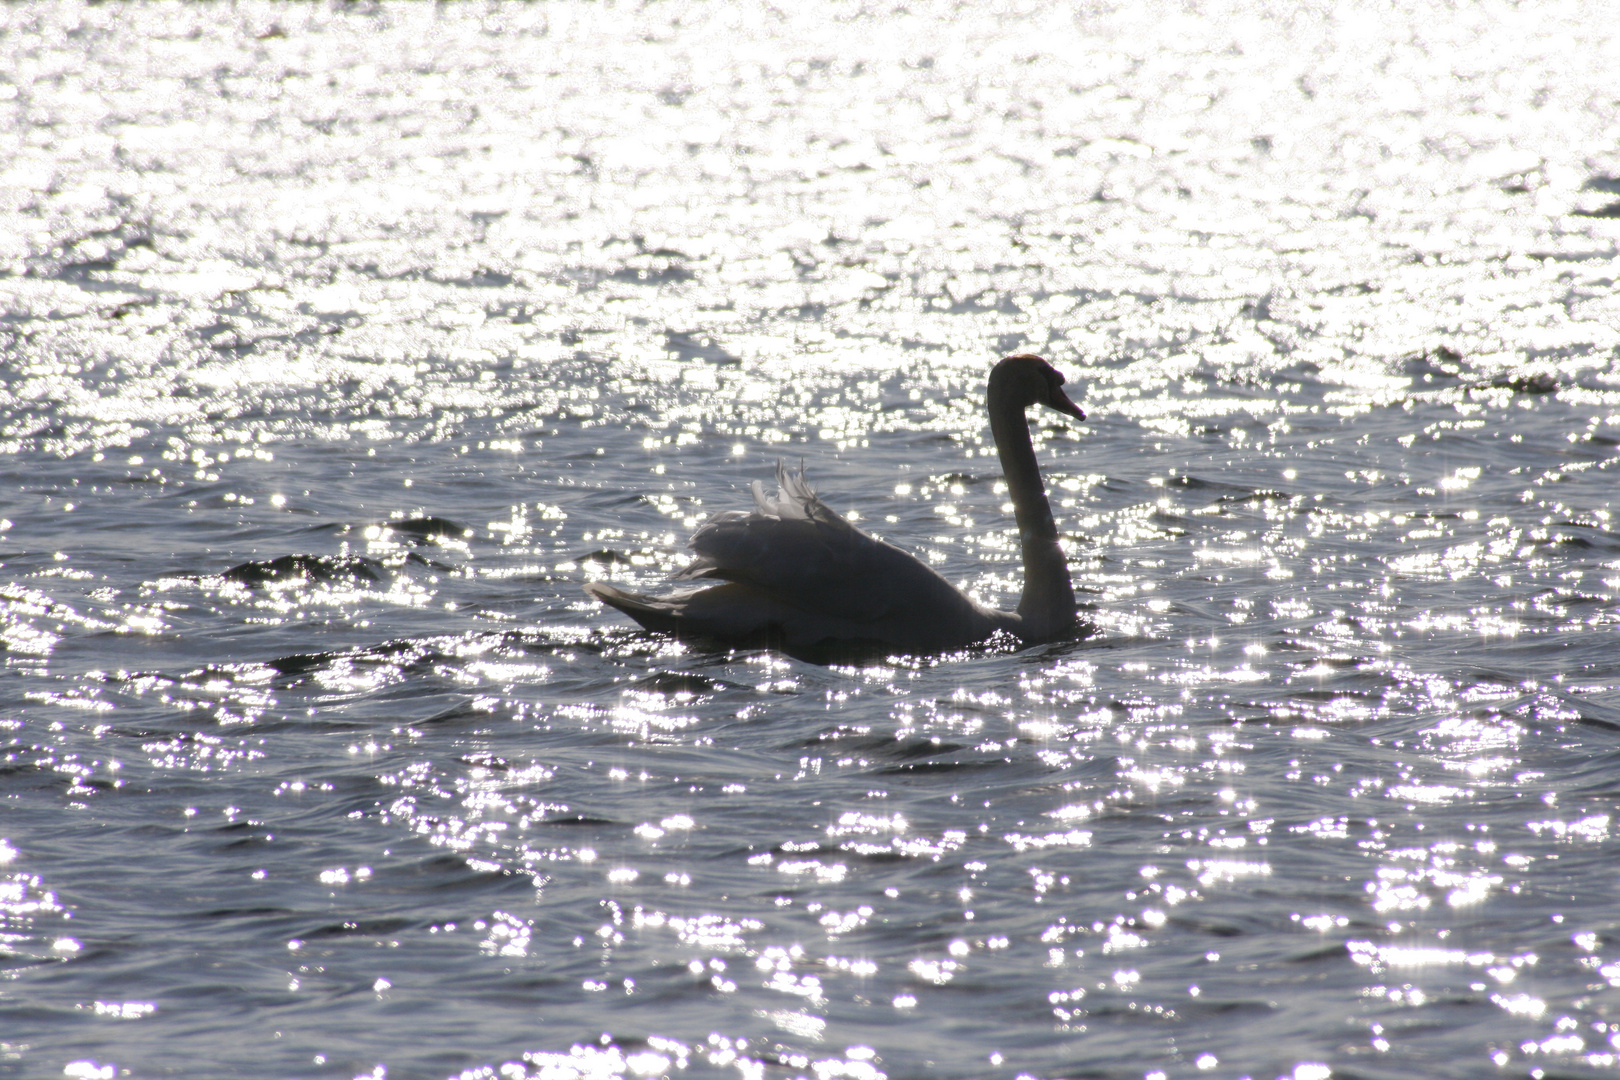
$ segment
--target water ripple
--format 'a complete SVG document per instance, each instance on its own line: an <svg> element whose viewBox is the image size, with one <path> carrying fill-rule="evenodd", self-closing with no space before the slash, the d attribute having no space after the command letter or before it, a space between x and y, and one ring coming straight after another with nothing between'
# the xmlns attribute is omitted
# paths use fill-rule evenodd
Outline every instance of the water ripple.
<svg viewBox="0 0 1620 1080"><path fill-rule="evenodd" d="M1596 9L1420 5L1404 12L1126 9L693 5L627 11L564 2L537 7L16 7L0 15L0 753L0 1061L29 1075L850 1078L949 1076L1247 1077L1610 1075L1620 1068L1613 856L1620 605L1620 315L1615 298L1614 34ZM628 627L581 593L589 579L646 587L685 565L684 536L784 460L801 459L828 503L991 605L1010 607L1021 585L1016 534L980 401L987 364L1006 351L1040 351L1065 371L1092 421L1033 431L1091 637L1027 650L1001 640L956 655L817 667L762 651L706 652Z"/></svg>

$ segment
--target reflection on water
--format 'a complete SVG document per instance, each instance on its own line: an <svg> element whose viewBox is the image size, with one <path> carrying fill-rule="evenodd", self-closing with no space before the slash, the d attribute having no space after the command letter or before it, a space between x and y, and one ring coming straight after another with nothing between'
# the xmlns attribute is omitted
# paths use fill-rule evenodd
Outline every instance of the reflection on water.
<svg viewBox="0 0 1620 1080"><path fill-rule="evenodd" d="M1592 9L1012 9L654 6L635 12L566 3L537 7L10 8L0 14L0 445L6 450L0 522L0 1065L30 1076L604 1077L1236 1077L1611 1075L1620 1069L1620 911L1614 891L1620 534L1613 519L1620 404L1613 22ZM1065 371L1089 424L1036 423L1036 443L1094 639L825 669L766 653L708 654L635 630L582 595L587 579L645 588L685 564L684 536L785 460L802 460L828 503L992 605L1011 607L1019 585L1016 538L981 404L989 362L1004 351L1040 351Z"/></svg>

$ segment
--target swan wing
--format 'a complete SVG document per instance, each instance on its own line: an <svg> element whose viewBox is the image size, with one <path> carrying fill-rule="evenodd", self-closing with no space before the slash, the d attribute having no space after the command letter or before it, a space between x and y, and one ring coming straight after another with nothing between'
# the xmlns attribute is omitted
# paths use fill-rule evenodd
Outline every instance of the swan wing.
<svg viewBox="0 0 1620 1080"><path fill-rule="evenodd" d="M698 557L676 577L685 580L701 578L719 579L750 586L795 609L859 623L877 623L908 610L926 610L931 604L960 602L960 594L942 578L907 553L856 529L819 499L801 474L792 475L778 464L778 494L768 497L758 482L754 483L755 510L719 513L696 532L689 543Z"/></svg>

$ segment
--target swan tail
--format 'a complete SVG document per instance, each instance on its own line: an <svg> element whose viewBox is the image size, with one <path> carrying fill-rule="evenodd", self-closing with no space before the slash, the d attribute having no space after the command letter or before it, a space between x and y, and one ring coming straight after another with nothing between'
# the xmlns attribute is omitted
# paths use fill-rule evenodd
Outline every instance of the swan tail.
<svg viewBox="0 0 1620 1080"><path fill-rule="evenodd" d="M588 582L582 587L588 595L628 616L647 630L683 637L713 637L730 639L769 638L785 614L781 605L759 591L744 585L730 584L687 590L657 597L625 591L603 582Z"/></svg>

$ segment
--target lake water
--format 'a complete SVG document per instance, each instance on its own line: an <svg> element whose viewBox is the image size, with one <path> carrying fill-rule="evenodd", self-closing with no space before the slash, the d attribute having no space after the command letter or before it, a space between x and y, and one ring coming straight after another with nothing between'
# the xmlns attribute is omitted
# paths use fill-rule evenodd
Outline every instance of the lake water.
<svg viewBox="0 0 1620 1080"><path fill-rule="evenodd" d="M1620 92L1620 23L1608 3L1419 3L1409 4L869 4L6 6L0 34L0 1076L324 1078L1219 1078L1607 1077L1620 1074ZM748 484L800 460L827 502L992 604L1012 605L1022 576L981 398L988 367L1007 351L1048 356L1091 420L1036 417L1037 446L1091 634L1072 642L844 667L685 646L642 632L581 593L588 579L656 589L709 513L749 505Z"/></svg>

